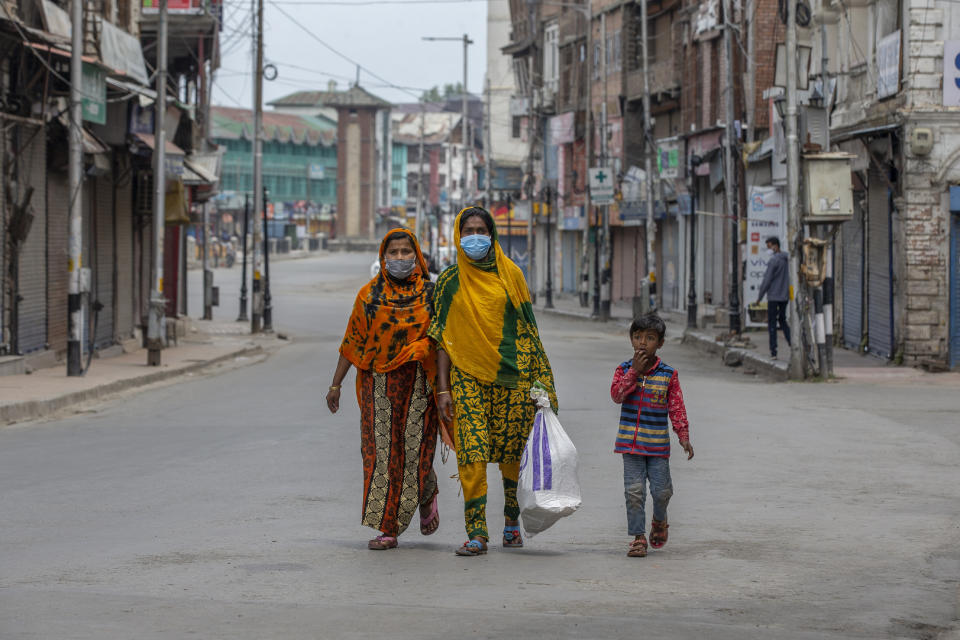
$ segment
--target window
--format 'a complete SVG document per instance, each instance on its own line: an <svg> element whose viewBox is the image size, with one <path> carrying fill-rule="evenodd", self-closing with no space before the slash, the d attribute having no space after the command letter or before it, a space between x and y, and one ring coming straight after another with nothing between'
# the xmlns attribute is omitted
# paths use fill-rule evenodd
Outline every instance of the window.
<svg viewBox="0 0 960 640"><path fill-rule="evenodd" d="M442 188L445 187L446 183L446 175L443 173L439 173L438 176L438 187Z"/></svg>
<svg viewBox="0 0 960 640"><path fill-rule="evenodd" d="M521 126L522 120L521 116L512 116L512 123L511 132L512 138L517 139L521 138Z"/></svg>
<svg viewBox="0 0 960 640"><path fill-rule="evenodd" d="M601 42L594 42L593 69L593 78L596 80L600 79L601 73L601 64L600 60L601 52Z"/></svg>
<svg viewBox="0 0 960 640"><path fill-rule="evenodd" d="M559 39L559 25L555 23L546 27L544 33L544 43L543 66L544 85L547 90L555 92L557 89L559 77L559 53L558 49Z"/></svg>
<svg viewBox="0 0 960 640"><path fill-rule="evenodd" d="M441 147L438 151L438 158L437 162L440 163L445 163L446 161L446 152L445 148Z"/></svg>

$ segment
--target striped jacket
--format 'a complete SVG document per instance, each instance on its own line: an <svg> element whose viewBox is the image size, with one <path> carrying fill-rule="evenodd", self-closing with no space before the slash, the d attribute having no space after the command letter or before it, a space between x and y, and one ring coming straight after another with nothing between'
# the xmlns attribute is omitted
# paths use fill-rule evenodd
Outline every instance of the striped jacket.
<svg viewBox="0 0 960 640"><path fill-rule="evenodd" d="M631 361L627 361L618 366L615 372L611 388L611 396L614 402L622 405L618 431L614 453L626 453L658 457L670 457L670 438L668 428L668 417L681 442L689 440L689 428L682 394L676 370L659 359L645 375L639 375L632 367Z"/></svg>

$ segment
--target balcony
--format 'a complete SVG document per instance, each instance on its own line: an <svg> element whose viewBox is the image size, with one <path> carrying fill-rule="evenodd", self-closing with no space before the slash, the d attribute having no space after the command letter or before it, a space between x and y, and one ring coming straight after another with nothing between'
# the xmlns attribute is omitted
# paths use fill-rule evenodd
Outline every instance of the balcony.
<svg viewBox="0 0 960 640"><path fill-rule="evenodd" d="M682 79L682 65L679 58L674 57L667 60L660 61L650 64L650 91L652 95L663 94L671 94L680 90ZM642 68L628 72L627 77L627 94L629 100L643 99L644 81Z"/></svg>
<svg viewBox="0 0 960 640"><path fill-rule="evenodd" d="M172 72L185 71L193 67L198 59L210 59L213 52L217 21L223 18L223 5L221 0L168 0L168 39L169 65ZM156 39L159 22L159 2L155 0L142 0L141 27L141 40L144 46L144 51L151 65L156 66Z"/></svg>

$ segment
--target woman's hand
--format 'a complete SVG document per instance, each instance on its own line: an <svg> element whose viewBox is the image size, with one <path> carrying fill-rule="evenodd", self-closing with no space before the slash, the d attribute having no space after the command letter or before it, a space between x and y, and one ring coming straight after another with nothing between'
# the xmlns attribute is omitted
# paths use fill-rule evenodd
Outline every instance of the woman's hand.
<svg viewBox="0 0 960 640"><path fill-rule="evenodd" d="M451 429L454 415L454 409L451 394L448 392L437 394L437 403L439 416L441 420L440 429L440 434L442 442L452 449L456 449L451 433Z"/></svg>
<svg viewBox="0 0 960 640"><path fill-rule="evenodd" d="M326 396L326 403L331 413L335 414L339 410L340 394L340 387L331 388Z"/></svg>

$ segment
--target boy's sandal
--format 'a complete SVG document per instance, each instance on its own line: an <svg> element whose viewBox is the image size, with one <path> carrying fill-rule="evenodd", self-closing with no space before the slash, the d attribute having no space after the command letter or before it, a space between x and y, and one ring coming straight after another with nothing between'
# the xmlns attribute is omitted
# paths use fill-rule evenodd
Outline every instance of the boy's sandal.
<svg viewBox="0 0 960 640"><path fill-rule="evenodd" d="M524 545L519 525L505 525L503 533L503 546L506 548L522 548Z"/></svg>
<svg viewBox="0 0 960 640"><path fill-rule="evenodd" d="M637 538L630 543L629 549L627 555L629 557L646 557L647 553L647 542L646 537L642 536Z"/></svg>
<svg viewBox="0 0 960 640"><path fill-rule="evenodd" d="M392 536L380 535L368 542L368 550L384 550L396 548L398 546L398 542L397 538Z"/></svg>
<svg viewBox="0 0 960 640"><path fill-rule="evenodd" d="M429 510L428 515L424 518L423 511L423 505L421 505L420 520L420 528L421 534L426 536L434 533L438 530L440 522L438 512L438 495L439 491L436 490L429 504Z"/></svg>
<svg viewBox="0 0 960 640"><path fill-rule="evenodd" d="M668 529L669 525L665 521L663 522L652 520L649 543L651 547L657 549L661 548L666 544L668 537Z"/></svg>
<svg viewBox="0 0 960 640"><path fill-rule="evenodd" d="M475 556L482 555L487 553L487 546L481 539L474 539L467 542L460 548L455 551L456 556Z"/></svg>

